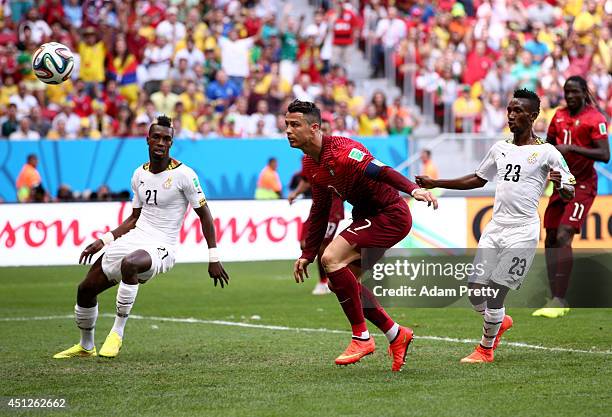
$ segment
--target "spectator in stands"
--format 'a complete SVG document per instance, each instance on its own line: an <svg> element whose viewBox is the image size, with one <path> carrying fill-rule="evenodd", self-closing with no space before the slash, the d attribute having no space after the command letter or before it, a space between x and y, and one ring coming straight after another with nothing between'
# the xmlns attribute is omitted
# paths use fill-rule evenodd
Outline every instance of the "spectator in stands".
<svg viewBox="0 0 612 417"><path fill-rule="evenodd" d="M493 59L487 51L486 43L481 40L475 42L473 50L468 53L465 66L465 70L463 74L463 83L471 85L484 79L490 70L494 63Z"/></svg>
<svg viewBox="0 0 612 417"><path fill-rule="evenodd" d="M333 47L332 60L334 64L346 65L349 61L350 54L349 52L352 48L355 39L358 35L361 23L353 8L352 4L346 0L335 2L335 8L328 13L328 18L332 25L333 37Z"/></svg>
<svg viewBox="0 0 612 417"><path fill-rule="evenodd" d="M99 39L96 30L93 26L88 26L83 31L83 35L84 41L79 42L78 47L78 53L81 61L79 78L84 81L89 94L95 86L100 86L105 80L105 61L107 49L104 41Z"/></svg>
<svg viewBox="0 0 612 417"><path fill-rule="evenodd" d="M27 11L25 19L21 23L19 27L20 34L27 26L31 31L31 39L34 44L39 45L46 42L51 34L51 29L48 22L42 19L40 15L39 11L37 7L32 7Z"/></svg>
<svg viewBox="0 0 612 417"><path fill-rule="evenodd" d="M191 81L196 82L197 78L198 78L194 70L189 67L187 58L179 58L178 65L171 69L168 78L172 83L172 91L178 94L183 93L186 89L187 83Z"/></svg>
<svg viewBox="0 0 612 417"><path fill-rule="evenodd" d="M173 118L174 136L175 139L195 139L195 132L191 130L184 126L180 118Z"/></svg>
<svg viewBox="0 0 612 417"><path fill-rule="evenodd" d="M112 80L117 83L119 94L127 100L129 104L133 104L137 100L138 94L138 84L137 69L139 64L136 56L129 51L126 40L123 36L118 36L114 45L114 49L107 58L106 76L107 80Z"/></svg>
<svg viewBox="0 0 612 417"><path fill-rule="evenodd" d="M277 171L278 163L276 158L270 158L267 164L260 173L257 183L257 187L255 193L255 199L261 200L262 199L277 199L282 198L282 185Z"/></svg>
<svg viewBox="0 0 612 417"><path fill-rule="evenodd" d="M11 134L17 130L19 126L19 122L17 116L17 108L16 104L12 103L8 105L8 110L5 119L2 123L1 128L1 137L8 138Z"/></svg>
<svg viewBox="0 0 612 417"><path fill-rule="evenodd" d="M547 44L542 40L540 35L542 31L542 26L538 23L533 23L532 39L526 42L524 46L525 50L532 54L534 63L539 65L543 62L545 58L550 52Z"/></svg>
<svg viewBox="0 0 612 417"><path fill-rule="evenodd" d="M59 113L55 116L52 122L52 129L58 130L57 128L57 124L59 120L64 120L64 130L69 136L66 137L75 137L78 132L80 128L80 119L77 115L73 113L72 108L72 102L66 101L62 106Z"/></svg>
<svg viewBox="0 0 612 417"><path fill-rule="evenodd" d="M64 139L62 140L70 139L75 139L77 131L73 133L68 131L66 127L67 123L65 118L61 118L53 121L51 130L47 133L47 139L52 140Z"/></svg>
<svg viewBox="0 0 612 417"><path fill-rule="evenodd" d="M482 120L481 131L491 135L495 135L503 132L503 131L506 126L506 122L507 118L505 105L502 101L500 95L496 93L488 95L489 99L484 101L484 112L482 116Z"/></svg>
<svg viewBox="0 0 612 417"><path fill-rule="evenodd" d="M433 162L431 158L431 151L427 149L423 149L420 154L421 166L420 174L419 175L423 176L427 176L433 179L438 179L439 177L438 170L436 166Z"/></svg>
<svg viewBox="0 0 612 417"><path fill-rule="evenodd" d="M179 96L171 91L171 83L168 79L161 82L160 90L156 92L151 95L151 100L155 106L156 111L161 114L165 114L171 117L174 117L174 112L176 104L179 100Z"/></svg>
<svg viewBox="0 0 612 417"><path fill-rule="evenodd" d="M39 106L37 99L29 92L25 83L24 82L20 82L17 87L18 89L17 93L13 95L9 98L9 102L15 105L17 109L17 117L20 118L28 116L33 108Z"/></svg>
<svg viewBox="0 0 612 417"><path fill-rule="evenodd" d="M373 97L372 95L371 104L375 107L376 115L386 122L388 115L387 101L386 96L381 90L374 92Z"/></svg>
<svg viewBox="0 0 612 417"><path fill-rule="evenodd" d="M320 94L321 88L311 82L310 76L306 74L302 74L299 78L297 83L292 87L293 94L298 100L305 101L309 101L314 102L315 98Z"/></svg>
<svg viewBox="0 0 612 417"><path fill-rule="evenodd" d="M219 45L221 52L221 67L230 80L241 90L244 79L249 76L249 51L258 38L257 36L240 39L237 30L232 28L229 32L227 37L221 36L219 40Z"/></svg>
<svg viewBox="0 0 612 417"><path fill-rule="evenodd" d="M132 126L133 114L129 107L125 104L122 104L119 109L118 115L112 126L112 132L113 136L118 137L134 137Z"/></svg>
<svg viewBox="0 0 612 417"><path fill-rule="evenodd" d="M180 40L184 38L186 34L186 30L185 25L181 22L177 20L178 9L173 6L167 9L166 15L166 19L162 21L157 25L156 30L156 37L164 38L168 40L170 44L174 45Z"/></svg>
<svg viewBox="0 0 612 417"><path fill-rule="evenodd" d="M41 108L37 106L32 109L29 116L31 124L31 129L37 132L40 136L42 138L46 137L51 127L51 123L47 119L42 116Z"/></svg>
<svg viewBox="0 0 612 417"><path fill-rule="evenodd" d="M498 61L489 71L482 83L483 90L492 93L497 93L502 97L506 97L514 90L516 83L514 79L507 70L508 68L507 64L503 61Z"/></svg>
<svg viewBox="0 0 612 417"><path fill-rule="evenodd" d="M280 76L292 84L298 73L298 66L296 63L298 51L298 34L301 32L302 26L305 16L300 16L299 22L296 22L294 18L287 15L288 10L285 8L284 14L281 18L279 33L281 42L280 57ZM287 3L288 7L291 3Z"/></svg>
<svg viewBox="0 0 612 417"><path fill-rule="evenodd" d="M74 195L69 185L65 184L61 184L59 188L58 188L56 201L59 202L71 202L75 201Z"/></svg>
<svg viewBox="0 0 612 417"><path fill-rule="evenodd" d="M29 117L24 117L20 119L18 129L9 135L9 140L15 141L28 140L40 140L40 134L36 131L31 129L31 122Z"/></svg>
<svg viewBox="0 0 612 417"><path fill-rule="evenodd" d="M544 25L551 25L555 19L557 13L554 7L552 6L544 0L533 0L535 1L526 8L527 17L531 23L540 23Z"/></svg>
<svg viewBox="0 0 612 417"><path fill-rule="evenodd" d="M92 131L96 131L99 132L101 138L106 138L112 136L113 124L113 118L106 114L104 110L105 108L104 104L98 101L94 101L92 105L94 112L89 118L90 123Z"/></svg>
<svg viewBox="0 0 612 417"><path fill-rule="evenodd" d="M276 117L268 111L268 104L266 100L262 99L257 102L257 111L250 116L248 132L249 136L270 136L276 134ZM261 127L258 125L263 120Z"/></svg>
<svg viewBox="0 0 612 417"><path fill-rule="evenodd" d="M70 95L70 99L72 102L72 110L74 114L81 118L86 118L90 116L93 112L91 95L86 91L85 84L82 80L77 80L74 85L74 92Z"/></svg>
<svg viewBox="0 0 612 417"><path fill-rule="evenodd" d="M369 104L366 108L366 113L359 115L359 127L358 134L361 136L379 136L387 134L387 129L386 124L383 118L377 114L376 107L374 104Z"/></svg>
<svg viewBox="0 0 612 417"><path fill-rule="evenodd" d="M190 70L194 70L196 65L204 65L206 60L204 54L200 49L196 48L195 39L192 36L187 38L186 43L186 47L177 51L174 58L174 66L178 68L180 59L185 59L187 62L187 66Z"/></svg>
<svg viewBox="0 0 612 417"><path fill-rule="evenodd" d="M390 55L401 39L405 38L407 30L406 24L398 15L398 11L396 7L390 6L387 10L388 16L380 19L377 24L374 35L375 41L372 58L372 65L373 69L371 77L374 78L385 75L385 71L389 71L390 69L385 68L385 56L389 59L388 63L391 64Z"/></svg>
<svg viewBox="0 0 612 417"><path fill-rule="evenodd" d="M82 26L83 20L83 12L82 7L79 0L68 0L63 6L64 11L67 21L70 25L76 29L78 29Z"/></svg>
<svg viewBox="0 0 612 417"><path fill-rule="evenodd" d="M539 71L540 67L533 59L533 55L527 51L523 51L520 55L520 60L511 68L511 74L516 84L516 88L525 88L531 91L536 91Z"/></svg>
<svg viewBox="0 0 612 417"><path fill-rule="evenodd" d="M206 94L208 99L210 100L215 107L216 111L221 112L228 108L239 95L241 88L236 85L235 82L228 78L228 77L224 70L219 70L216 74L215 80L208 85Z"/></svg>
<svg viewBox="0 0 612 417"><path fill-rule="evenodd" d="M29 154L26 161L21 170L16 180L17 197L19 202L28 202L29 200L32 188L33 188L41 184L41 175L37 169L38 163L38 157L34 154Z"/></svg>
<svg viewBox="0 0 612 417"><path fill-rule="evenodd" d="M194 116L190 113L185 112L184 108L184 104L180 101L175 104L174 115L174 120L180 120L182 126L185 131L189 131L193 136L193 133L197 131L197 124Z"/></svg>
<svg viewBox="0 0 612 417"><path fill-rule="evenodd" d="M160 89L160 84L165 80L167 80L171 69L172 57L174 53L174 45L170 43L167 37L159 35L156 39L155 43L151 43L145 48L142 64L139 68L138 77L139 82L144 84L145 91L150 94Z"/></svg>
<svg viewBox="0 0 612 417"><path fill-rule="evenodd" d="M461 94L456 100L453 105L453 111L456 122L456 130L459 132L472 132L476 131L476 124L480 116L482 109L482 104L479 99L476 99L471 96L471 91L469 85L464 85L461 89Z"/></svg>

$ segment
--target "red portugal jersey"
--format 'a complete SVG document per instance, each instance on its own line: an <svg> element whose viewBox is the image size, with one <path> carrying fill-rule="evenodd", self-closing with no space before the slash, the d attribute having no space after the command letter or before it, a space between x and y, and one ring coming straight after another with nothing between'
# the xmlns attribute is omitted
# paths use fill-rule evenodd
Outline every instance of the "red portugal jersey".
<svg viewBox="0 0 612 417"><path fill-rule="evenodd" d="M359 219L379 212L384 208L402 201L396 189L389 185L375 180L365 175L366 167L375 159L361 143L345 137L331 136L323 136L319 163L309 156L304 157L302 174L311 185L313 202L308 220L309 225L303 257L314 259L319 247L327 225L334 195L343 201L347 201L353 205L353 219Z"/></svg>
<svg viewBox="0 0 612 417"><path fill-rule="evenodd" d="M547 141L552 144L571 144L582 147L589 148L595 148L595 141L608 140L606 118L593 106L587 105L578 115L572 116L567 108L561 108L557 110L550 124L547 135ZM564 156L568 165L578 184L582 184L590 187L595 190L597 186L597 176L594 166L594 160L588 158L573 152L571 152Z"/></svg>

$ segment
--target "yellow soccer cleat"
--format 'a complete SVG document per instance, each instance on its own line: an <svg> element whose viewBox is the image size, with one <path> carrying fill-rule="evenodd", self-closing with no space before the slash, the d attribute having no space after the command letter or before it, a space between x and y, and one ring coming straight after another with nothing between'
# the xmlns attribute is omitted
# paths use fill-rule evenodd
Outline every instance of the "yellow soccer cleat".
<svg viewBox="0 0 612 417"><path fill-rule="evenodd" d="M98 356L109 358L113 358L117 356L121 348L122 344L122 339L115 331L111 331L107 337L103 345L98 354Z"/></svg>
<svg viewBox="0 0 612 417"><path fill-rule="evenodd" d="M539 309L532 313L532 316L536 317L555 318L563 317L568 313L570 309L566 307L546 307Z"/></svg>
<svg viewBox="0 0 612 417"><path fill-rule="evenodd" d="M58 359L62 359L76 357L90 357L97 356L95 345L91 350L87 350L83 348L80 344L77 344L66 350L60 352L54 355L53 358Z"/></svg>

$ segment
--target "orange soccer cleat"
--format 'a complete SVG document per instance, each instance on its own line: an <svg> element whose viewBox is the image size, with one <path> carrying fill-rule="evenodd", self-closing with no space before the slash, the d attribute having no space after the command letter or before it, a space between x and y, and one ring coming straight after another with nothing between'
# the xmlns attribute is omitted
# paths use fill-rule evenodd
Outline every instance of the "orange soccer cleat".
<svg viewBox="0 0 612 417"><path fill-rule="evenodd" d="M484 348L479 344L473 353L465 357L460 360L461 363L477 363L494 362L494 356L493 349L488 349Z"/></svg>
<svg viewBox="0 0 612 417"><path fill-rule="evenodd" d="M398 334L394 341L390 344L388 350L390 355L393 359L392 366L392 371L396 372L401 371L403 364L404 366L408 347L413 339L413 333L412 329L400 326Z"/></svg>
<svg viewBox="0 0 612 417"><path fill-rule="evenodd" d="M505 315L497 335L494 342L492 349L495 350L499 344L502 334L513 326L513 320L511 316L507 315Z"/></svg>
<svg viewBox="0 0 612 417"><path fill-rule="evenodd" d="M338 365L347 365L355 363L365 356L372 354L375 350L375 343L372 337L364 341L356 339L352 339L350 344L342 354L335 359L335 363Z"/></svg>

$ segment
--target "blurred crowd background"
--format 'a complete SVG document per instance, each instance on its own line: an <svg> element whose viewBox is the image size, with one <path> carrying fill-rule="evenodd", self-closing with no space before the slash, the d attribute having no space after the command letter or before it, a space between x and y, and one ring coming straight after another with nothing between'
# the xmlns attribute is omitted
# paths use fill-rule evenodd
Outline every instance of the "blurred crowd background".
<svg viewBox="0 0 612 417"><path fill-rule="evenodd" d="M370 78L390 76L402 90L409 84L417 106L428 96L439 125L452 120L448 131L500 133L506 129L505 107L509 93L518 86L535 90L543 97L543 109L537 127L544 132L556 107L563 104L563 82L570 74L586 77L602 111L612 112L611 76L612 64L610 31L612 0L443 0L430 2L415 0L311 1L313 14L306 20L292 8L292 2L275 0L158 1L68 0L0 0L0 135L4 140L143 137L153 116L160 112L176 117L176 138L203 139L214 137L283 137L285 105L295 98L317 101L335 134L366 135L409 134L420 122L420 113L407 105L401 93L391 98L383 91L363 91L348 75L350 56L361 50L369 62ZM46 41L58 41L72 48L77 63L71 80L58 86L48 86L38 81L31 69L31 56L38 46Z"/></svg>

